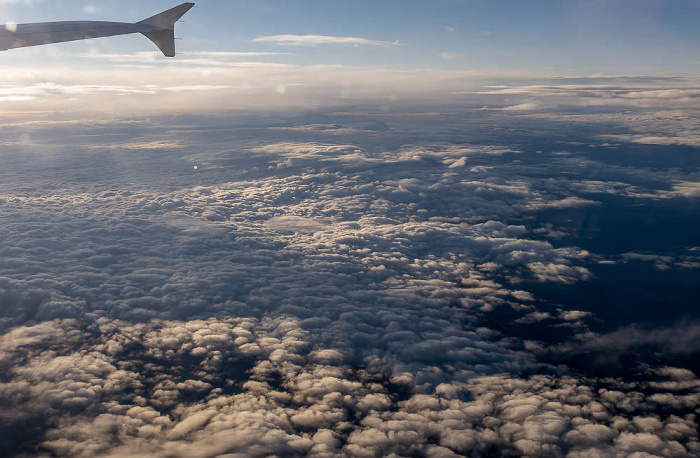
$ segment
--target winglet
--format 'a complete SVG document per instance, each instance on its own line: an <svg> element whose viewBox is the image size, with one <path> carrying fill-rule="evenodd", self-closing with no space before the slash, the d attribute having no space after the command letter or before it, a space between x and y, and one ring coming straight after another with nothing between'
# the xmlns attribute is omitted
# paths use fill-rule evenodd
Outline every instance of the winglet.
<svg viewBox="0 0 700 458"><path fill-rule="evenodd" d="M163 53L167 57L175 57L174 24L196 4L192 3L183 3L183 4L146 19L136 24L142 26L147 26L149 30L142 30L141 33L151 40Z"/></svg>

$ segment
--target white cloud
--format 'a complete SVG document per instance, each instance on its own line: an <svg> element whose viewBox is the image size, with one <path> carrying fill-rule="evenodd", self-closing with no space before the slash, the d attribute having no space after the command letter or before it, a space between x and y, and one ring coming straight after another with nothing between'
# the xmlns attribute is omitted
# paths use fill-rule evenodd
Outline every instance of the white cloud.
<svg viewBox="0 0 700 458"><path fill-rule="evenodd" d="M38 77L27 78L25 70L5 69L0 87L0 97L24 97L3 102L5 109L38 110L78 107L82 110L116 113L143 109L150 112L179 110L200 111L227 109L276 109L344 106L348 103L382 99L392 103L415 99L417 94L435 94L446 99L451 98L449 88L471 86L476 76L471 72L409 72L335 65L295 65L283 63L206 57L187 57L165 63L154 63L144 57L130 55L131 63L126 59L118 65L133 65L122 71L82 71L78 76L68 68L47 69ZM210 89L211 94L189 94L167 89L191 86L193 81L197 82L196 86ZM157 96L156 104L143 94ZM288 89L281 93L276 90L280 87ZM117 62L123 56L115 56Z"/></svg>
<svg viewBox="0 0 700 458"><path fill-rule="evenodd" d="M255 38L253 42L278 44L285 45L290 45L309 46L323 44L340 44L359 45L394 46L399 45L398 41L393 42L381 41L355 37L346 37L315 35L274 35Z"/></svg>
<svg viewBox="0 0 700 458"><path fill-rule="evenodd" d="M544 109L545 107L541 102L537 101L530 101L515 105L509 106L503 108L504 111L534 111Z"/></svg>
<svg viewBox="0 0 700 458"><path fill-rule="evenodd" d="M696 181L681 181L673 184L673 190L671 194L688 198L696 198L700 197L700 182Z"/></svg>
<svg viewBox="0 0 700 458"><path fill-rule="evenodd" d="M5 178L0 185L2 220L0 296L0 399L7 408L0 415L4 437L20 438L2 447L29 445L59 456L356 455L480 456L492 453L561 456L622 456L633 453L678 456L697 454L698 377L683 368L636 365L638 380L576 375L556 359L613 356L648 345L678 357L696 350L698 324L648 331L633 327L596 335L586 326L596 315L547 303L527 289L535 282L557 282L561 287L594 278L588 268L605 256L543 240L535 230L570 231L570 221L544 223L531 210L577 208L598 205L589 195L613 196L631 203L659 194L645 183L661 183L671 199L693 193L693 173L614 167L570 154L533 163L531 147L508 143L500 132L484 141L482 128L511 115L500 110L468 112L479 121L416 110L395 113L363 107L318 115L251 113L101 116L62 119L37 113L2 113L0 123L6 138L27 138L3 146ZM160 80L149 95L82 85L72 91L56 85L33 88L45 97L81 94L163 97L170 92L217 96L240 88L220 88L210 80L188 83ZM571 341L549 345L485 327L500 314L508 317L508 325L537 326L535 335L570 330ZM465 141L466 125L475 127L480 141ZM25 424L39 424L44 430L26 432Z"/></svg>
<svg viewBox="0 0 700 458"><path fill-rule="evenodd" d="M625 134L601 136L601 138L608 139L615 141L631 142L633 143L653 145L679 145L700 146L700 136L694 132L688 132L681 135L670 133L664 136L656 135L632 134Z"/></svg>
<svg viewBox="0 0 700 458"><path fill-rule="evenodd" d="M602 203L593 200L580 198L581 197L568 197L564 199L544 202L534 202L527 204L527 208L537 210L556 209L560 210L590 206L598 206Z"/></svg>
<svg viewBox="0 0 700 458"><path fill-rule="evenodd" d="M512 96L516 95L531 98L535 97L541 102L548 101L551 105L585 106L589 107L604 106L648 107L655 108L669 107L673 108L697 106L697 99L700 95L700 91L697 87L698 81L692 78L684 79L653 80L649 81L621 77L617 78L586 78L584 83L568 84L560 79L552 78L545 84L519 84L491 86L485 86L475 93L493 95Z"/></svg>

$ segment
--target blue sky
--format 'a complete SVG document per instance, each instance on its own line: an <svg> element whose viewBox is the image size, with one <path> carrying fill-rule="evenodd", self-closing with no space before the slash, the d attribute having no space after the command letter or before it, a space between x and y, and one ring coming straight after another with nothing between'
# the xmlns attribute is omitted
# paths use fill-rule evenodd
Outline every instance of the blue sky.
<svg viewBox="0 0 700 458"><path fill-rule="evenodd" d="M286 55L266 56L262 60L300 65L328 64L397 69L430 69L533 73L543 75L696 74L700 69L700 2L693 0L527 1L440 0L436 1L402 0L371 1L367 0L305 0L292 2L284 0L248 0L226 1L201 0L178 28L178 35L185 39L177 44L183 53L201 51L280 52ZM175 5L177 1L160 0L143 2L66 0L59 2L35 0L0 1L0 17L15 23L81 19L135 21ZM49 63L64 62L66 53L125 53L151 50L141 37L122 37L85 43L66 44L39 50L17 50L1 55L5 62L31 64L36 55L48 56ZM272 42L253 42L256 38L277 35L316 35L360 38L400 45L375 45L319 44L312 46L285 45Z"/></svg>

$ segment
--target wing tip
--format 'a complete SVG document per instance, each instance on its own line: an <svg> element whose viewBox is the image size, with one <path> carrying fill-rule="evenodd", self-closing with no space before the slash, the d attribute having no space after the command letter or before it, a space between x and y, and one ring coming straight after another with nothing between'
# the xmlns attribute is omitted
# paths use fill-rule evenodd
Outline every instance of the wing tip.
<svg viewBox="0 0 700 458"><path fill-rule="evenodd" d="M140 32L151 40L163 53L165 57L175 57L174 27L176 22L196 4L192 2L186 2L168 10L138 22L137 24L143 26L150 26L156 29Z"/></svg>

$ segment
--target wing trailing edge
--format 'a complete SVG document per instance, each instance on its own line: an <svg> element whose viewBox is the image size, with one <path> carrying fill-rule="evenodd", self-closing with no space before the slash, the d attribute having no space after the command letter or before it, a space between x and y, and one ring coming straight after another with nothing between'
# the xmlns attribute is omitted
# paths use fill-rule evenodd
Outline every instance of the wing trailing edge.
<svg viewBox="0 0 700 458"><path fill-rule="evenodd" d="M39 45L137 33L141 33L151 40L163 53L167 57L175 57L174 25L177 21L194 6L194 3L184 3L176 7L136 23L128 23L97 21L77 21L24 24L8 24L4 28L0 27L0 50L4 50Z"/></svg>
<svg viewBox="0 0 700 458"><path fill-rule="evenodd" d="M141 33L151 40L163 53L167 57L175 57L175 47L174 26L177 21L195 5L194 3L184 3L180 5L164 12L136 23L137 26L150 26L155 29L151 31L141 31Z"/></svg>

